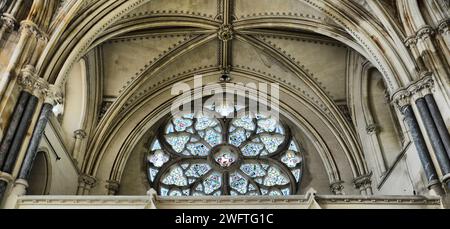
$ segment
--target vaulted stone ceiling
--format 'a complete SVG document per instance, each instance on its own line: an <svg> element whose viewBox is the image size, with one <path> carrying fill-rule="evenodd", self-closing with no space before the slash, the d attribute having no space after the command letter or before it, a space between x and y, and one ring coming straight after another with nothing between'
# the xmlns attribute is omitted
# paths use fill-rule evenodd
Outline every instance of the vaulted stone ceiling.
<svg viewBox="0 0 450 229"><path fill-rule="evenodd" d="M198 73L231 71L232 75L235 70L254 72L302 89L304 94L314 102L321 100L315 93L298 80L298 71L318 86L333 101L345 101L346 97L345 79L346 69L346 56L350 49L338 41L312 33L321 24L329 26L332 22L324 14L297 0L282 0L276 7L268 0L245 0L227 1L195 0L186 1L170 0L155 0L130 13L114 26L106 31L103 37L98 42L104 41L100 48L104 72L104 97L108 103L126 92L129 104L147 94L155 86L178 76ZM219 29L228 23L231 27L231 40L224 41L218 34ZM137 84L131 94L128 90L133 83ZM301 19L301 25L296 24L292 19ZM121 35L113 37L116 33Z"/></svg>

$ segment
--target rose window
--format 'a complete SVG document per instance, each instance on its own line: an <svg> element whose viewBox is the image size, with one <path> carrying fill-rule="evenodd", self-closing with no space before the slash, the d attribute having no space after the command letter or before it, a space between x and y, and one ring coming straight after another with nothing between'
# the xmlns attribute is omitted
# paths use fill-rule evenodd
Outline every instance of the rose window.
<svg viewBox="0 0 450 229"><path fill-rule="evenodd" d="M201 113L180 115L163 124L159 131L159 135L152 141L151 150L147 158L149 180L153 188L162 196L247 195L269 195L273 196L297 194L302 174L303 158L295 141L291 136L289 128L270 115L256 114L239 115L241 111L234 109L236 119L225 118L223 113L211 106L210 109Z"/></svg>

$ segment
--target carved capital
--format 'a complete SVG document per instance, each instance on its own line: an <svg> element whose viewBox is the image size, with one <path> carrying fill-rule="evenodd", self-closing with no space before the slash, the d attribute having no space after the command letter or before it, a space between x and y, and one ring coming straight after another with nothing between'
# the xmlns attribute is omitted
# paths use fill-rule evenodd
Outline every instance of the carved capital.
<svg viewBox="0 0 450 229"><path fill-rule="evenodd" d="M394 103L398 106L399 109L401 109L405 106L409 105L411 101L414 101L418 99L423 97L428 94L431 94L434 86L434 81L432 77L432 73L427 71L425 72L420 73L421 77L421 79L413 83L406 88L398 91L393 95L393 99Z"/></svg>
<svg viewBox="0 0 450 229"><path fill-rule="evenodd" d="M39 28L34 22L27 20L25 20L20 23L20 27L19 31L20 31L29 35L34 35L36 38L41 39L48 40L48 35L39 29Z"/></svg>
<svg viewBox="0 0 450 229"><path fill-rule="evenodd" d="M411 36L407 38L406 38L404 42L406 47L408 47L415 46L417 43L416 37L415 36Z"/></svg>
<svg viewBox="0 0 450 229"><path fill-rule="evenodd" d="M14 16L10 15L11 14L4 13L1 17L1 19L3 26L6 26L7 30L14 30L18 25L17 21Z"/></svg>
<svg viewBox="0 0 450 229"><path fill-rule="evenodd" d="M441 21L438 26L438 32L443 35L447 34L449 33L450 19L446 19L442 21Z"/></svg>
<svg viewBox="0 0 450 229"><path fill-rule="evenodd" d="M433 28L431 26L427 25L425 26L424 26L418 30L416 36L418 41L419 40L424 40L428 39L432 36L433 36L435 32Z"/></svg>
<svg viewBox="0 0 450 229"><path fill-rule="evenodd" d="M80 129L75 131L74 132L74 137L77 139L82 139L86 138L87 134L84 130Z"/></svg>
<svg viewBox="0 0 450 229"><path fill-rule="evenodd" d="M345 195L344 190L343 181L338 181L330 185L330 188L331 192L335 194L336 195Z"/></svg>
<svg viewBox="0 0 450 229"><path fill-rule="evenodd" d="M370 187L371 187L372 183L371 178L372 174L368 174L359 177L355 179L354 179L353 183L354 183L356 189L366 189Z"/></svg>
<svg viewBox="0 0 450 229"><path fill-rule="evenodd" d="M400 110L404 107L408 105L410 105L411 95L412 94L408 91L406 90L402 90L397 92L396 92L393 97L393 100L395 104Z"/></svg>
<svg viewBox="0 0 450 229"><path fill-rule="evenodd" d="M369 135L373 135L377 133L379 129L378 126L379 125L377 125L373 123L374 124L369 124L366 128L366 130Z"/></svg>
<svg viewBox="0 0 450 229"><path fill-rule="evenodd" d="M23 90L28 92L36 96L37 97L41 98L45 97L49 88L49 85L46 80L37 76L35 72L35 68L31 65L27 65L21 70L17 80L18 85L21 86Z"/></svg>
<svg viewBox="0 0 450 229"><path fill-rule="evenodd" d="M34 67L27 65L29 66L25 66L20 72L19 76L17 80L18 84L22 87L22 89L30 93L33 93L34 89L34 86L36 82L37 78Z"/></svg>
<svg viewBox="0 0 450 229"><path fill-rule="evenodd" d="M234 36L233 27L230 25L221 25L218 32L218 38L222 41L228 41L232 40Z"/></svg>
<svg viewBox="0 0 450 229"><path fill-rule="evenodd" d="M78 180L80 184L81 185L88 186L92 188L96 183L97 182L95 177L85 174L83 174L79 176L79 180Z"/></svg>
<svg viewBox="0 0 450 229"><path fill-rule="evenodd" d="M49 85L45 79L38 77L37 77L36 81L35 81L33 93L35 95L38 97L42 98L46 96L47 92L49 89Z"/></svg>
<svg viewBox="0 0 450 229"><path fill-rule="evenodd" d="M55 85L49 85L48 89L45 94L46 95L45 99L45 103L46 103L50 104L54 106L57 104L62 104L63 100L63 96L61 90L61 88Z"/></svg>
<svg viewBox="0 0 450 229"><path fill-rule="evenodd" d="M434 81L431 76L431 73L429 72L425 72L421 74L424 77L412 85L410 86L408 90L410 91L412 95L415 99L423 97L428 94L431 94L434 86Z"/></svg>
<svg viewBox="0 0 450 229"><path fill-rule="evenodd" d="M109 180L105 182L107 182L107 185L104 187L106 187L110 195L114 195L118 193L119 191L120 186L120 182L113 180Z"/></svg>

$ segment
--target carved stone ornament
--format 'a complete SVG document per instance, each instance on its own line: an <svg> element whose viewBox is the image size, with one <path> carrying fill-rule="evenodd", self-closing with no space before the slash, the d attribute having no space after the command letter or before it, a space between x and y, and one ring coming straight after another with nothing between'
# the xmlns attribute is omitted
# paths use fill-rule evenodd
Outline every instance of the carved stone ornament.
<svg viewBox="0 0 450 229"><path fill-rule="evenodd" d="M45 32L41 31L37 25L33 22L28 20L25 20L20 23L21 26L19 30L22 32L26 33L29 35L33 35L37 38L41 40L48 41L48 36Z"/></svg>
<svg viewBox="0 0 450 229"><path fill-rule="evenodd" d="M368 174L359 177L355 179L353 183L354 183L356 189L365 188L371 187L372 183L371 178L372 174Z"/></svg>
<svg viewBox="0 0 450 229"><path fill-rule="evenodd" d="M55 85L50 85L47 91L46 92L45 103L51 104L54 106L57 104L62 104L63 100L63 95L61 91L61 88Z"/></svg>
<svg viewBox="0 0 450 229"><path fill-rule="evenodd" d="M79 183L82 184L92 187L96 184L96 180L95 178L91 176L86 174L83 174L79 176Z"/></svg>
<svg viewBox="0 0 450 229"><path fill-rule="evenodd" d="M222 25L219 30L218 33L218 38L222 41L229 41L233 39L233 29L231 25Z"/></svg>
<svg viewBox="0 0 450 229"><path fill-rule="evenodd" d="M378 126L375 124L369 124L366 128L367 133L370 135L376 134L378 131Z"/></svg>
<svg viewBox="0 0 450 229"><path fill-rule="evenodd" d="M330 185L330 188L331 192L335 194L336 195L345 195L344 190L343 181L338 181Z"/></svg>
<svg viewBox="0 0 450 229"><path fill-rule="evenodd" d="M87 134L84 130L81 129L79 130L74 131L74 137L77 139L82 139L86 138Z"/></svg>
<svg viewBox="0 0 450 229"><path fill-rule="evenodd" d="M429 39L435 33L434 29L430 26L425 26L421 28L417 31L417 32L416 36L418 40L422 40Z"/></svg>
<svg viewBox="0 0 450 229"><path fill-rule="evenodd" d="M5 25L8 30L12 30L16 28L18 23L17 22L17 21L12 15L5 13L1 16L1 20L3 24L4 27Z"/></svg>
<svg viewBox="0 0 450 229"><path fill-rule="evenodd" d="M449 33L450 19L447 19L443 20L443 21L439 23L438 27L438 31L439 33L444 35Z"/></svg>
<svg viewBox="0 0 450 229"><path fill-rule="evenodd" d="M432 73L430 72L423 72L422 74L421 72L422 77L421 79L413 83L405 89L399 91L394 94L393 99L394 102L400 110L401 108L410 104L411 100L416 100L428 94L431 94L434 86L434 81L432 78Z"/></svg>
<svg viewBox="0 0 450 229"><path fill-rule="evenodd" d="M105 186L109 192L114 194L118 192L120 187L120 183L117 181L112 180L108 180L106 186Z"/></svg>

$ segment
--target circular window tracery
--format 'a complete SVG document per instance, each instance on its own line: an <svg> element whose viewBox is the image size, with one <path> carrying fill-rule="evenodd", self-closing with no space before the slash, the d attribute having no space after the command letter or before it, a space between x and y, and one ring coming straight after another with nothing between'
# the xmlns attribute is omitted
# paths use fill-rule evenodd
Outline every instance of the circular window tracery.
<svg viewBox="0 0 450 229"><path fill-rule="evenodd" d="M165 196L243 195L287 195L296 194L302 175L303 158L295 141L291 137L289 128L269 114L246 112L244 116L245 109L227 108L228 113L221 112L218 107L210 106L206 112L201 113L180 115L163 124L159 134L152 142L151 150L147 158L148 166L148 176L151 184L160 195ZM231 119L225 117L234 111L237 118Z"/></svg>

